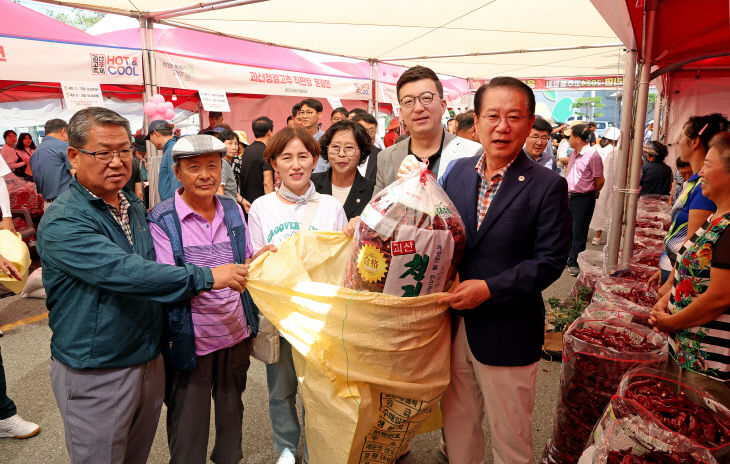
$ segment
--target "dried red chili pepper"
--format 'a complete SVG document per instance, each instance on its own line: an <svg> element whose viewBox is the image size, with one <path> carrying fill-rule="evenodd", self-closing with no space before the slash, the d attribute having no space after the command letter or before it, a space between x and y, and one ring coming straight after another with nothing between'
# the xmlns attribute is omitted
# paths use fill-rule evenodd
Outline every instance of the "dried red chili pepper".
<svg viewBox="0 0 730 464"><path fill-rule="evenodd" d="M564 335L563 364L561 370L561 390L554 425L552 439L547 443L541 463L573 464L577 462L590 436L594 426L617 389L623 375L631 368L646 364L658 367L666 360L667 350L666 339L655 333L649 328L614 318L596 319L585 316L576 320Z"/></svg>
<svg viewBox="0 0 730 464"><path fill-rule="evenodd" d="M631 400L652 414L653 418L669 429L686 437L703 447L712 449L730 444L730 418L693 401L683 392L676 393L677 386L656 378L652 379L638 377L628 382L623 393L624 397Z"/></svg>

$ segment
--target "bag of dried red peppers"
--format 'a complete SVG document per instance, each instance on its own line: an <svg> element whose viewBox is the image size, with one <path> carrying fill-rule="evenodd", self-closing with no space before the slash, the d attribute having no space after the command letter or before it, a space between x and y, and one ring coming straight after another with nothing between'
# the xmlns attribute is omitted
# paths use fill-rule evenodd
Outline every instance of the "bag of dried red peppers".
<svg viewBox="0 0 730 464"><path fill-rule="evenodd" d="M651 453L665 460L641 461L636 462L708 463L730 463L730 411L702 388L685 379L681 379L678 375L657 369L639 368L627 372L594 431L592 440L606 460L596 460L592 462L623 462L607 460L619 453L645 457ZM621 441L615 439L617 426L625 436ZM630 428L623 424L633 424Z"/></svg>
<svg viewBox="0 0 730 464"><path fill-rule="evenodd" d="M666 337L656 333L650 328L615 318L602 318L583 316L575 321L564 335L560 396L555 417L552 437L547 443L541 463L572 464L577 462L597 421L616 390L623 375L633 367L648 365L657 368L666 361L668 349Z"/></svg>
<svg viewBox="0 0 730 464"><path fill-rule="evenodd" d="M466 242L465 228L461 218L455 207L429 170L421 169L404 178L395 181L373 197L362 213L354 235L352 253L345 272L344 287L405 297L414 297L448 290L455 278Z"/></svg>
<svg viewBox="0 0 730 464"><path fill-rule="evenodd" d="M609 295L626 300L637 305L649 308L652 308L657 301L657 295L656 291L648 289L646 282L632 280L613 277L603 277L597 281L593 296L593 300L598 301L621 301L614 298L609 297Z"/></svg>

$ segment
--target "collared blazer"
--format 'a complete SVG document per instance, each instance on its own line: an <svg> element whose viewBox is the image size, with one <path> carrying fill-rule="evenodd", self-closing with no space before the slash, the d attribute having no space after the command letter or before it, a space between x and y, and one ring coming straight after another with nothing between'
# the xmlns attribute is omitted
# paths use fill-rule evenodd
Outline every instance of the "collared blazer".
<svg viewBox="0 0 730 464"><path fill-rule="evenodd" d="M384 149L378 154L377 163L376 183L374 193L377 193L385 187L393 182L397 179L397 172L403 160L408 154L410 137L389 147ZM477 143L454 135L445 130L443 146L438 172L436 177L441 178L449 164L456 159L483 154L483 147Z"/></svg>
<svg viewBox="0 0 730 464"><path fill-rule="evenodd" d="M375 185L375 181L365 178L356 170L356 176L351 189L343 206L348 220L361 214L364 208L373 196L373 189ZM313 174L311 179L315 186L315 190L321 194L332 195L331 173L332 169L330 167L327 171Z"/></svg>
<svg viewBox="0 0 730 464"><path fill-rule="evenodd" d="M554 172L543 167L521 152L507 170L501 185L493 199L481 224L477 224L477 203L479 199L480 176L475 169L479 156L457 160L442 180L442 186L460 214L466 229L467 244L459 270L459 280L480 279L486 282L491 294L490 299L473 309L454 311L457 315L463 317L469 346L476 359L485 365L520 366L532 364L540 358L544 337L544 323L545 311L541 292L559 278L566 265L570 242L571 225L566 180Z"/></svg>

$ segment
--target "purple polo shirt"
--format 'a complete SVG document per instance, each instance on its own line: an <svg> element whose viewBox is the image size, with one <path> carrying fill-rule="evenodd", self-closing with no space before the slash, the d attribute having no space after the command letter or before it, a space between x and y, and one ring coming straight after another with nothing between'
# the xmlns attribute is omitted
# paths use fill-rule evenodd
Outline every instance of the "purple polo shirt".
<svg viewBox="0 0 730 464"><path fill-rule="evenodd" d="M241 300L240 294L229 288L203 292L191 300L191 307L196 346L196 355L202 356L218 350L232 346L240 342L250 335ZM213 268L221 265L234 263L233 253L224 219L224 211L220 201L216 198L216 211L212 224L195 212L181 199L179 188L175 194L175 207L181 222L184 255L185 261L194 265ZM157 262L174 265L174 258L168 237L157 225L149 223L156 253ZM247 226L246 227L246 258L253 253ZM243 214L239 205L239 211L246 226Z"/></svg>
<svg viewBox="0 0 730 464"><path fill-rule="evenodd" d="M599 153L589 145L585 145L579 154L573 151L569 159L566 177L569 193L587 193L595 190L595 179L603 177L603 163Z"/></svg>

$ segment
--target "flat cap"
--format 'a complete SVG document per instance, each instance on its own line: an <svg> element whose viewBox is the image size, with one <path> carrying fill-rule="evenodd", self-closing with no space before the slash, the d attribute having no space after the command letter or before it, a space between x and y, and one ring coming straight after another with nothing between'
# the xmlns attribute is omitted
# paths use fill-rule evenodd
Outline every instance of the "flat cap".
<svg viewBox="0 0 730 464"><path fill-rule="evenodd" d="M172 155L173 161L183 158L188 158L213 153L217 153L223 156L227 151L225 144L213 136L204 134L187 136L180 138L174 145L172 149Z"/></svg>

